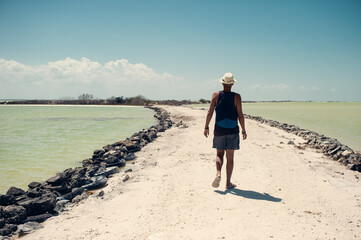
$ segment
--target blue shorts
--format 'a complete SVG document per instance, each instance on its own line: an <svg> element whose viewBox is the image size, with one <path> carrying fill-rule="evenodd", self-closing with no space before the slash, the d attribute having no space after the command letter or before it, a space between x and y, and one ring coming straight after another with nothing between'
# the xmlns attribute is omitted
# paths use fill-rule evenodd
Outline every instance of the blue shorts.
<svg viewBox="0 0 361 240"><path fill-rule="evenodd" d="M240 147L240 141L239 134L233 134L229 135L219 136L214 136L213 141L213 148L215 148L218 150L228 150L226 149L234 150L238 150Z"/></svg>

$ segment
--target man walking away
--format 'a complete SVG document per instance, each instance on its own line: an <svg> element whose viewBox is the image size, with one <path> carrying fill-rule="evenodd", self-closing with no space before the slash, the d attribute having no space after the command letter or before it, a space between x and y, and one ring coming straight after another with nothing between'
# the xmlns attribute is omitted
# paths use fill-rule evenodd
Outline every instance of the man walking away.
<svg viewBox="0 0 361 240"><path fill-rule="evenodd" d="M233 170L234 150L239 150L239 129L238 122L240 123L242 130L242 136L244 141L247 137L245 127L244 116L242 110L242 104L240 95L231 91L232 86L236 81L234 78L232 73L225 73L220 82L223 86L223 91L213 93L209 109L207 115L204 131L204 134L207 138L209 134L209 124L212 118L214 110L216 111L216 117L214 130L213 147L217 149L216 162L216 167L217 171L216 176L212 184L213 187L219 187L221 179L221 171L224 157L224 153L226 153L227 164L226 169L227 180L226 183L226 190L237 186L231 182L231 177Z"/></svg>

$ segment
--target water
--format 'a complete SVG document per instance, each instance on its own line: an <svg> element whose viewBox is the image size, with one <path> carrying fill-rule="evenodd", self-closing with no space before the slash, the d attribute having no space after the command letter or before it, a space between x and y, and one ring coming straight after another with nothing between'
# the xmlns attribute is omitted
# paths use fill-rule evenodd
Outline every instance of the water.
<svg viewBox="0 0 361 240"><path fill-rule="evenodd" d="M93 150L126 138L138 131L156 124L157 120L153 117L154 111L141 107L105 106L71 106L47 105L43 106L33 105L25 105L19 106L8 105L0 107L0 193L4 193L11 185L27 189L27 184L32 181L42 181L67 168L81 166L81 160L91 157Z"/></svg>
<svg viewBox="0 0 361 240"><path fill-rule="evenodd" d="M285 102L283 103L243 103L243 112L246 114L256 116L260 116L264 118L295 125L305 129L313 130L326 136L336 138L342 143L357 151L361 151L361 102ZM208 109L209 105L198 105L198 107L203 107ZM257 133L248 133L252 135Z"/></svg>

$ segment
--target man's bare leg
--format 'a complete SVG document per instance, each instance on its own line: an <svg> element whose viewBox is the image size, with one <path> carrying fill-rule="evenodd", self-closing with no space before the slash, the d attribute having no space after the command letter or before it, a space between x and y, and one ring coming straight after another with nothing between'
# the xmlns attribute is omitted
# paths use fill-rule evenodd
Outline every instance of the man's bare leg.
<svg viewBox="0 0 361 240"><path fill-rule="evenodd" d="M224 151L225 150L218 150L217 148L216 162L216 166L217 172L216 177L213 182L212 185L214 187L219 187L219 185L221 178L221 171L223 163Z"/></svg>
<svg viewBox="0 0 361 240"><path fill-rule="evenodd" d="M231 182L231 178L233 170L234 163L233 158L234 160L234 150L227 149L226 152L227 163L226 168L227 179L226 184L226 189L231 188L236 186L232 183Z"/></svg>
<svg viewBox="0 0 361 240"><path fill-rule="evenodd" d="M221 170L223 165L224 151L225 150L218 150L217 148L216 164L217 173L216 175L217 177L221 177Z"/></svg>

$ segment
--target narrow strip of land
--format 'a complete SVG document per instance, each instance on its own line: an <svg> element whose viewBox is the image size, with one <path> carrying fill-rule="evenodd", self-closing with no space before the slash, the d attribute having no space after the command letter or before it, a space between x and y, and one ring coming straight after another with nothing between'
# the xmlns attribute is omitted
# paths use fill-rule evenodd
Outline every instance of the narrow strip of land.
<svg viewBox="0 0 361 240"><path fill-rule="evenodd" d="M176 122L182 120L188 127L174 127L161 134L157 140L143 148L137 155L134 171L115 175L110 180L103 197L98 197L94 194L78 205L45 222L44 228L26 236L21 239L205 239L358 239L361 234L361 192L360 183L361 173L348 170L343 166L310 149L296 148L305 141L294 135L251 120L246 121L248 139L241 142L241 150L236 152L233 182L238 186L234 189L225 191L225 170L223 168L221 186L217 189L212 188L211 184L215 175L215 150L211 148L212 138L203 137L203 129L206 111L182 107L165 107ZM130 176L129 181L122 182L126 173ZM296 145L287 143L292 140Z"/></svg>

